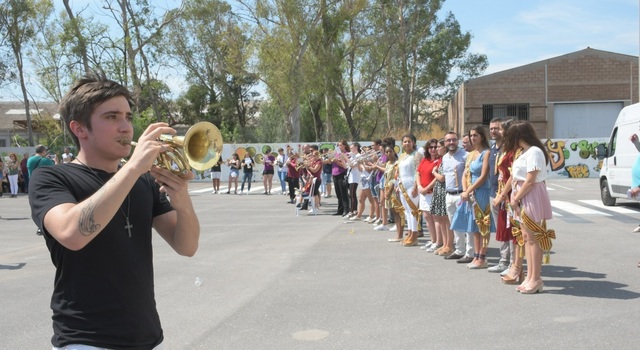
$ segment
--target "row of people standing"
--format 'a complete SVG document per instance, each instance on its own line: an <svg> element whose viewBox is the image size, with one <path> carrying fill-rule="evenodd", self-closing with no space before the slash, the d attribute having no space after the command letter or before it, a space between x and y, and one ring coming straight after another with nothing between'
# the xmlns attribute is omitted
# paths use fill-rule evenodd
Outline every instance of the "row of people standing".
<svg viewBox="0 0 640 350"><path fill-rule="evenodd" d="M388 241L401 242L405 246L417 246L417 225L421 212L429 229L432 241L424 247L428 251L465 265L471 269L484 269L488 267L486 254L491 232L497 232L497 240L501 241L501 261L490 272L501 272L503 283L520 285L516 289L525 295L542 291L543 284L540 274L544 251L548 254L555 232L546 229L546 220L552 219L550 202L544 182L547 176L548 157L532 126L526 122L503 122L497 119L491 122L490 127L497 126L493 133L496 143L490 147L486 131L482 125L469 130L470 147L469 152L458 147L458 135L454 132L448 132L442 140L429 140L425 146L424 158L417 152L413 135L405 135L402 140L403 152L395 167L393 155L387 164L385 189L398 197L387 196L397 216L406 220L408 233L405 237L401 223L396 226L397 236ZM528 261L526 279L523 272L523 255ZM506 262L510 259L511 265L507 269Z"/></svg>
<svg viewBox="0 0 640 350"><path fill-rule="evenodd" d="M547 177L548 156L532 125L526 122L514 122L495 119L490 122L490 131L496 142L489 148L484 127L473 128L469 133L473 151L466 155L456 149L452 143L457 142L453 133L447 135L444 142L449 142L449 152L442 157L445 174L448 210L451 226L456 236L455 249L451 255L445 255L445 259L455 259L471 269L487 268L486 253L490 232L496 232L496 240L501 242L499 265L489 268L489 272L501 272L503 282L507 284L520 284L517 289L520 293L529 294L541 291L543 283L540 277L543 247L548 254L555 232L546 229L546 220L552 218L550 201L544 182ZM523 255L527 261L527 273L525 279L523 271ZM463 174L461 183L457 179L459 174Z"/></svg>
<svg viewBox="0 0 640 350"><path fill-rule="evenodd" d="M326 155L324 160L325 178L329 178L329 168L333 186L338 202L338 209L333 215L353 221L363 220L370 223L380 224L382 220L382 209L380 203L380 180L382 176L383 166L386 159L383 153L383 140L373 140L371 147L363 147L357 142L353 142L350 146L345 139L338 142L336 150L332 152L326 151ZM369 215L367 219L363 219L363 215L368 202L369 208ZM331 187L327 187L328 198L331 194ZM395 144L395 139L386 141Z"/></svg>
<svg viewBox="0 0 640 350"><path fill-rule="evenodd" d="M242 161L238 153L233 153L231 158L224 161L221 158L211 169L212 187L213 189L212 194L216 194L220 193L220 185L222 170L223 163L230 168L228 182L228 188L226 193L230 194L233 189L233 194L240 194L244 193L245 184L247 187L246 195L250 194L252 181L256 162L248 151L244 156ZM269 148L263 158L263 167L262 174L264 189L264 194L271 195L274 172L276 161L276 157L271 154L271 149ZM238 180L241 170L243 175L240 187L240 193L238 193Z"/></svg>

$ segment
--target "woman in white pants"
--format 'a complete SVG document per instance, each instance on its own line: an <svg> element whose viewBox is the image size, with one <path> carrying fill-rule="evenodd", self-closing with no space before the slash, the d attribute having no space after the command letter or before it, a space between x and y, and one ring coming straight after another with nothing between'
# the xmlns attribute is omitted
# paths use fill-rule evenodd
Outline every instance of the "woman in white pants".
<svg viewBox="0 0 640 350"><path fill-rule="evenodd" d="M418 227L419 209L418 211L419 202L417 176L417 168L423 157L421 153L416 150L416 137L412 134L405 134L402 139L403 153L399 160L398 173L398 185L396 189L399 193L399 197L405 209L405 216L408 228L408 235L403 242L403 246L416 246L418 243Z"/></svg>
<svg viewBox="0 0 640 350"><path fill-rule="evenodd" d="M20 169L18 160L17 159L17 155L14 153L10 153L9 156L10 160L7 163L7 172L8 176L7 176L10 187L11 195L12 199L13 198L17 197L18 189L18 185L19 169Z"/></svg>

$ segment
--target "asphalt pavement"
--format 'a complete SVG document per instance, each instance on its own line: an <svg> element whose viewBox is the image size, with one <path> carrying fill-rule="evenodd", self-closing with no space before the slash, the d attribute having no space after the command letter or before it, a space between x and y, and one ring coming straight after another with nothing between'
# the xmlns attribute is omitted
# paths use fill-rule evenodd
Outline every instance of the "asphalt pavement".
<svg viewBox="0 0 640 350"><path fill-rule="evenodd" d="M555 179L548 181L555 217L548 225L557 231L550 265L543 265L544 293L524 296L515 291L515 286L502 284L497 274L472 269L415 248L387 242L395 233L374 231L371 225L363 222L349 223L330 215L336 211L336 197L324 199L319 215L296 214L295 209L281 194L264 195L261 185L254 182L251 195L212 194L209 182L193 182L190 188L202 229L199 250L194 258L179 257L158 235L154 240L156 298L165 334L164 349L558 349L639 348L636 321L640 304L639 233L630 232L640 223L640 205L623 199L614 207L601 206L597 179ZM0 340L1 349L51 349L51 312L49 308L54 272L43 238L36 235L26 196L12 198L0 197L0 291L1 299ZM499 243L490 241L489 265L497 263Z"/></svg>

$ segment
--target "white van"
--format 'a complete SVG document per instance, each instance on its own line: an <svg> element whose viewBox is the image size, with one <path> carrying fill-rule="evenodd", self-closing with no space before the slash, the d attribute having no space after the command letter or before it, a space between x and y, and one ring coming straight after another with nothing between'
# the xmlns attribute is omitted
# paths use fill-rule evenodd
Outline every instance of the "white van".
<svg viewBox="0 0 640 350"><path fill-rule="evenodd" d="M598 156L603 159L599 177L601 197L603 204L607 206L613 206L616 202L616 198L627 198L627 192L631 186L631 169L640 151L640 141L632 142L631 135L636 134L640 135L640 103L624 107L619 114L615 123L607 146L599 145L597 151Z"/></svg>

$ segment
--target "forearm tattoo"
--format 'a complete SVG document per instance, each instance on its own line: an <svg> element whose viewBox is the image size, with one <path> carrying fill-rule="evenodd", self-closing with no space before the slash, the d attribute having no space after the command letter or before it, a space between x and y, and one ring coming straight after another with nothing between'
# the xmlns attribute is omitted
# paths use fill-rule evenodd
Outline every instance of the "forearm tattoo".
<svg viewBox="0 0 640 350"><path fill-rule="evenodd" d="M101 227L101 225L95 222L95 214L96 208L98 204L103 196L105 192L105 188L101 187L93 196L88 198L85 203L80 215L78 224L81 234L85 236L89 236L97 232ZM110 182L113 180L111 178Z"/></svg>

